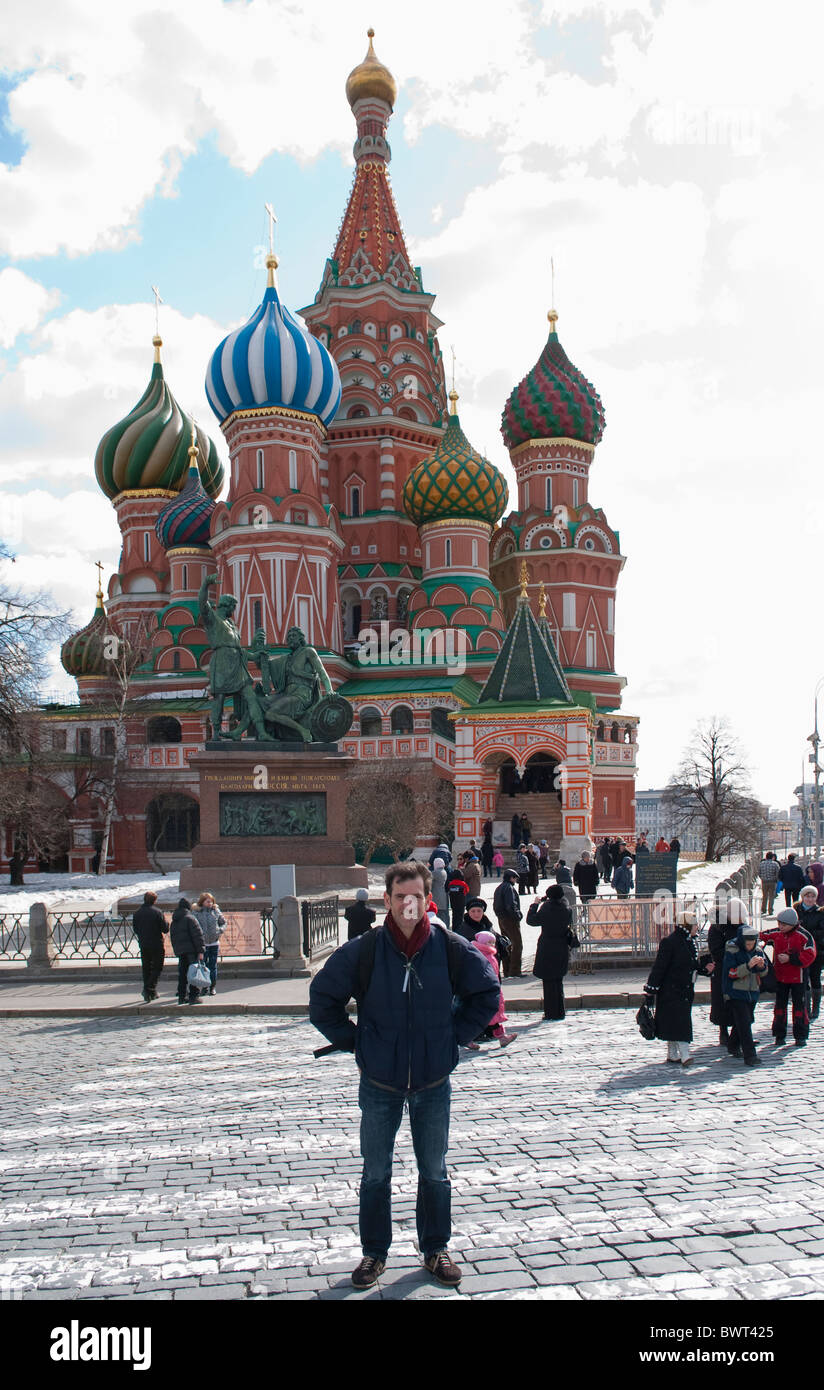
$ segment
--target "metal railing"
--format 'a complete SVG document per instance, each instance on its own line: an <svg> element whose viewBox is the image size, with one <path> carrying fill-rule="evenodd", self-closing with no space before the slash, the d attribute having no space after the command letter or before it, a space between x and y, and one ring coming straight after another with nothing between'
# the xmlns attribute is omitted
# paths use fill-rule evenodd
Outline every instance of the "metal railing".
<svg viewBox="0 0 824 1390"><path fill-rule="evenodd" d="M48 911L47 918L49 937L54 959L92 965L116 961L138 961L140 954L139 942L133 931L132 913L120 914L102 909L98 911ZM227 930L221 941L221 955L228 957L278 956L276 914L266 908L249 912L226 912ZM0 914L0 961L26 963L30 953L29 912ZM315 927L314 936L319 946L325 938L325 927L321 924ZM166 938L166 954L174 956Z"/></svg>
<svg viewBox="0 0 824 1390"><path fill-rule="evenodd" d="M272 956L275 960L281 955L277 945L277 937L278 931L277 927L276 914L273 909L261 909L260 915L261 925L261 936L262 954Z"/></svg>
<svg viewBox="0 0 824 1390"><path fill-rule="evenodd" d="M8 913L0 915L0 960L25 960L29 953L28 922L28 913Z"/></svg>
<svg viewBox="0 0 824 1390"><path fill-rule="evenodd" d="M53 941L57 959L93 961L135 959L139 958L139 944L133 931L131 916L102 912L59 912L50 914Z"/></svg>
<svg viewBox="0 0 824 1390"><path fill-rule="evenodd" d="M716 911L724 912L725 896L718 891L707 893L659 894L651 898L600 898L576 903L572 922L581 947L572 954L571 973L589 973L597 956L625 957L628 965L638 962L648 962L654 959L662 938L673 930L677 913L686 910L695 911L699 922L699 940L705 942L707 929L716 919ZM760 887L730 892L729 896L740 898L747 906L749 922L761 930L762 920Z"/></svg>
<svg viewBox="0 0 824 1390"><path fill-rule="evenodd" d="M301 906L303 944L303 953L307 960L311 961L314 955L320 954L322 950L328 948L335 949L339 941L339 897L335 896L315 902L302 901Z"/></svg>

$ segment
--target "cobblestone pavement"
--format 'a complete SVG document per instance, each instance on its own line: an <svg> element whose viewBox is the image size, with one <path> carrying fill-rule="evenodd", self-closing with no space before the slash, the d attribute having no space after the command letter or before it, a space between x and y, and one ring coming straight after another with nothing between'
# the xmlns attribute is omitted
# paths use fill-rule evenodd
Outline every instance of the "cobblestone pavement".
<svg viewBox="0 0 824 1390"><path fill-rule="evenodd" d="M661 1065L663 1044L642 1042L629 1010L581 1012L553 1025L525 1015L515 1046L466 1055L454 1078L451 1170L455 1253L465 1269L460 1292L441 1290L422 1272L414 1241L415 1167L406 1123L400 1133L394 1175L396 1235L386 1272L375 1289L356 1294L347 1278L360 1255L356 1233L358 1177L356 1075L351 1057L311 1058L320 1038L304 1020L190 1016L6 1021L0 1116L0 1293L4 1298L289 1299L383 1298L630 1299L780 1299L824 1296L824 1245L819 1222L824 1195L824 1120L816 1099L824 1046L815 1032L806 1051L769 1048L767 1009L757 1015L765 1065L754 1072L722 1056L703 1012L697 1011L696 1061L690 1070Z"/></svg>

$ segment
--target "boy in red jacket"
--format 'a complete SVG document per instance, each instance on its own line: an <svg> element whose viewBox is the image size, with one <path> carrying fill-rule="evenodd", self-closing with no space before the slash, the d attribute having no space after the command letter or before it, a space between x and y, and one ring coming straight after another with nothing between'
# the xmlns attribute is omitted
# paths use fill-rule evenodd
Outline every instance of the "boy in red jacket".
<svg viewBox="0 0 824 1390"><path fill-rule="evenodd" d="M806 1005L804 979L804 970L815 960L816 949L811 937L805 932L798 929L798 915L794 908L787 908L776 916L777 929L762 933L762 939L772 944L774 951L774 971L776 979L776 997L772 1029L775 1047L780 1046L786 1041L788 996L792 995L793 1034L796 1047L805 1047L809 1031L809 1017Z"/></svg>

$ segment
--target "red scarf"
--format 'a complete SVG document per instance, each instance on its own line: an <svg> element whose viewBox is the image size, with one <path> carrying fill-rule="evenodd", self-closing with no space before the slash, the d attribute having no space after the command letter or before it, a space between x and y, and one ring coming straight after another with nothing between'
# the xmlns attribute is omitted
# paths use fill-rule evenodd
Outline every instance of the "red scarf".
<svg viewBox="0 0 824 1390"><path fill-rule="evenodd" d="M390 911L386 917L384 924L388 931L392 941L409 960L421 949L431 934L431 929L428 917L426 913L416 925L412 934L408 939L394 920Z"/></svg>

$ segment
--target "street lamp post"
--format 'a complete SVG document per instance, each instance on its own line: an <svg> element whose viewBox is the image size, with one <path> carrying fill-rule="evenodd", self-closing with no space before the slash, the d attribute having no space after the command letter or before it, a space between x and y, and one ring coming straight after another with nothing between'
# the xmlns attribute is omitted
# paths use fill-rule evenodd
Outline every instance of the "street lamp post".
<svg viewBox="0 0 824 1390"><path fill-rule="evenodd" d="M815 858L819 859L821 846L820 841L820 780L821 768L819 762L819 747L821 740L819 736L817 714L817 706L818 694L824 684L824 677L817 683L814 699L814 732L807 738L813 747L813 752L809 756L809 762L813 764L814 782L813 802L814 824Z"/></svg>

